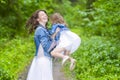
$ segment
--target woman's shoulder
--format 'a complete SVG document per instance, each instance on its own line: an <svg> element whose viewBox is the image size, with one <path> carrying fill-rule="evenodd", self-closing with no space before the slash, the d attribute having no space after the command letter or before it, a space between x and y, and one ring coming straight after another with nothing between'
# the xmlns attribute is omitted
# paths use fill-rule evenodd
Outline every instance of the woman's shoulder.
<svg viewBox="0 0 120 80"><path fill-rule="evenodd" d="M61 28L65 28L67 27L63 24L58 24L58 27Z"/></svg>
<svg viewBox="0 0 120 80"><path fill-rule="evenodd" d="M60 28L65 27L65 25L60 23L55 23L57 24L53 24L53 27L59 27Z"/></svg>
<svg viewBox="0 0 120 80"><path fill-rule="evenodd" d="M66 26L64 24L58 23L55 25L62 26Z"/></svg>
<svg viewBox="0 0 120 80"><path fill-rule="evenodd" d="M38 31L42 30L44 29L40 26L38 26L35 31L35 32Z"/></svg>
<svg viewBox="0 0 120 80"><path fill-rule="evenodd" d="M58 23L53 23L55 24L51 24L55 26L60 26L60 25L64 26L64 24Z"/></svg>
<svg viewBox="0 0 120 80"><path fill-rule="evenodd" d="M43 27L39 26L38 26L35 31L35 35L37 35L43 33L45 31Z"/></svg>

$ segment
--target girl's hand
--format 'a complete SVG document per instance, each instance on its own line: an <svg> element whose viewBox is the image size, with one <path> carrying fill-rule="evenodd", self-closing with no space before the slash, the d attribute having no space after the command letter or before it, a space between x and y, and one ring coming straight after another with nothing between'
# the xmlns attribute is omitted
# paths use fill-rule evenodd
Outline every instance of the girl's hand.
<svg viewBox="0 0 120 80"><path fill-rule="evenodd" d="M58 33L60 30L59 26L58 28L57 28L55 33Z"/></svg>
<svg viewBox="0 0 120 80"><path fill-rule="evenodd" d="M51 36L54 41L54 39L55 37L60 30L60 28L57 28L54 34Z"/></svg>

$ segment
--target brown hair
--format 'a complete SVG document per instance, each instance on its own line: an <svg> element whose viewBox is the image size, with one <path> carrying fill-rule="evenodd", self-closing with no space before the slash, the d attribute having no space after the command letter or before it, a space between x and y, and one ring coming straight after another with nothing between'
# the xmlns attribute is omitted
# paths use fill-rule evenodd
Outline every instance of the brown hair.
<svg viewBox="0 0 120 80"><path fill-rule="evenodd" d="M37 21L38 17L38 13L41 11L45 12L47 14L45 10L36 10L32 15L27 21L26 24L27 29L28 27L29 33L32 33L37 27L38 24L39 26L39 22Z"/></svg>
<svg viewBox="0 0 120 80"><path fill-rule="evenodd" d="M63 25L67 26L66 21L65 23L64 19L60 13L55 13L50 16L50 21L51 19L52 24L56 23L65 24Z"/></svg>

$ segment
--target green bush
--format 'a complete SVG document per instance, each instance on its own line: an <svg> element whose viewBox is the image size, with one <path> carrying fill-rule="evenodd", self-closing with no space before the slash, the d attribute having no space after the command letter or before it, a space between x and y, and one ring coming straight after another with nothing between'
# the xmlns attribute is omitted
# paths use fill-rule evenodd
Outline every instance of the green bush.
<svg viewBox="0 0 120 80"><path fill-rule="evenodd" d="M35 51L34 46L32 41L31 43L31 40L27 38L26 39L18 37L12 40L7 42L8 41L4 41L4 45L3 43L2 46L0 49L1 49L0 54L0 80L18 80L18 78L19 74L23 71L26 66L28 66L28 62L29 64L31 59L34 55L34 49Z"/></svg>
<svg viewBox="0 0 120 80"><path fill-rule="evenodd" d="M119 29L120 31L120 27L119 20L120 22L120 17L118 17L120 12L118 7L120 7L120 3L119 0L109 0L105 1L103 0L99 0L97 1L92 4L94 7L94 9L93 10L85 11L79 11L80 14L83 19L82 18L81 23L80 25L86 28L85 29L85 30L87 34L87 36L90 36L95 35L108 37L115 38L117 38L118 41L120 39L119 35L120 35Z"/></svg>
<svg viewBox="0 0 120 80"><path fill-rule="evenodd" d="M82 43L80 47L73 55L73 56L77 61L76 70L75 68L74 72L76 75L76 80L80 80L78 79L85 80L99 80L103 79L101 80L107 79L111 80L116 79L120 79L120 75L119 77L120 71L120 65L119 60L120 62L120 56L119 58L120 52L119 54L120 50L117 48L120 48L120 47L115 44L111 43L112 41L113 40L108 40L104 38L95 36L92 36L94 37L83 39L82 38Z"/></svg>

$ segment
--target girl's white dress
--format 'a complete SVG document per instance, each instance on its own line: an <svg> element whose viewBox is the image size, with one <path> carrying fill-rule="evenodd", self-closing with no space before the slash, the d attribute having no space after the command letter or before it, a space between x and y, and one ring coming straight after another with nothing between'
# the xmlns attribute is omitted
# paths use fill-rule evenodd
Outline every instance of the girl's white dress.
<svg viewBox="0 0 120 80"><path fill-rule="evenodd" d="M63 30L65 31L61 31L60 34L60 39L58 45L57 44L56 48L64 48L70 51L70 53L72 53L76 51L79 47L81 42L81 38L76 34L74 32L67 30Z"/></svg>
<svg viewBox="0 0 120 80"><path fill-rule="evenodd" d="M52 59L48 57L44 56L44 52L42 47L41 44L40 44L38 52L38 56L36 56L34 57L31 65L29 70L28 75L26 80L53 80L52 69Z"/></svg>

